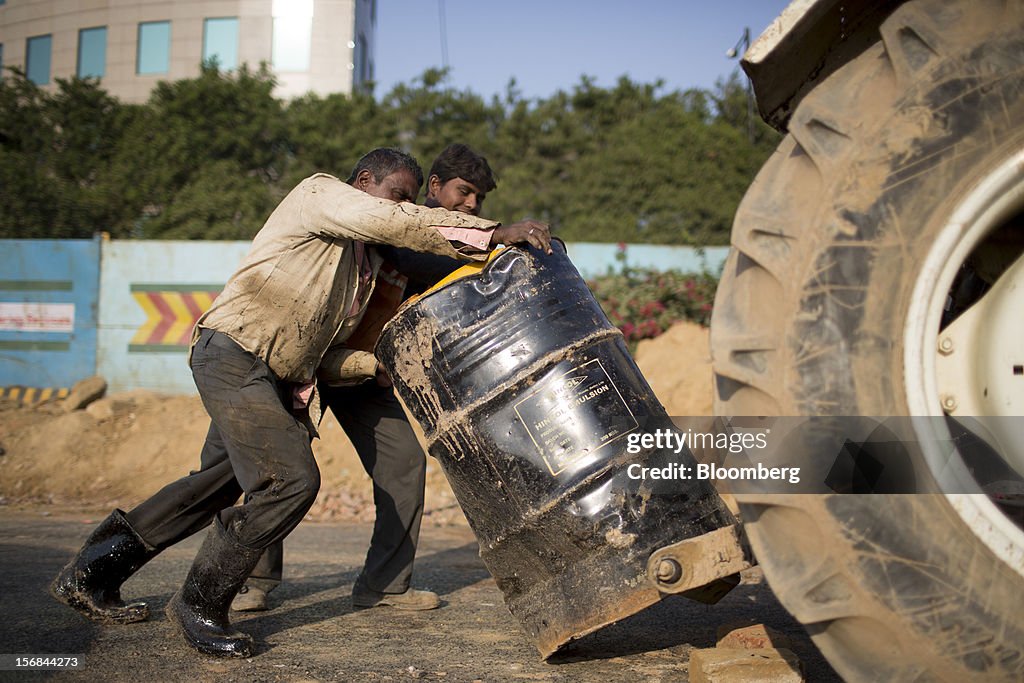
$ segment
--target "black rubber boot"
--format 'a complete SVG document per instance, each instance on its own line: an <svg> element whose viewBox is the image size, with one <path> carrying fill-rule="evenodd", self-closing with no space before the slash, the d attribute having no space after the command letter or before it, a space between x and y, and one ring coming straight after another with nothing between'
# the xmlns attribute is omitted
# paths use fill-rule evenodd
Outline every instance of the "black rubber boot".
<svg viewBox="0 0 1024 683"><path fill-rule="evenodd" d="M148 606L142 602L126 604L121 599L120 588L124 581L160 552L145 543L129 524L121 510L115 510L91 534L75 558L63 569L50 586L50 592L58 600L72 607L91 619L106 623L130 623L145 620L149 614Z"/></svg>
<svg viewBox="0 0 1024 683"><path fill-rule="evenodd" d="M227 536L219 520L215 521L197 555L183 586L172 598L167 607L167 615L180 629L187 641L201 653L227 657L249 657L252 651L252 637L234 630L229 621L228 612L230 604L259 559L262 550L240 546Z"/></svg>

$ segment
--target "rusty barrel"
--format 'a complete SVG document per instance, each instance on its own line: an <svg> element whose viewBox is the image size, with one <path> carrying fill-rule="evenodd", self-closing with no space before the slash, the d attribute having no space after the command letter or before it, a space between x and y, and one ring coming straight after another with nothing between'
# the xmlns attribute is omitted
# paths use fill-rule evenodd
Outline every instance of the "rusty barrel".
<svg viewBox="0 0 1024 683"><path fill-rule="evenodd" d="M629 476L628 466L636 462L648 467L696 464L691 453L666 450L628 453L629 435L674 427L630 355L620 331L610 323L558 241L553 255L520 248L505 248L474 274L458 277L405 305L383 330L375 350L403 400L423 428L431 454L439 461L479 542L481 556L507 603L545 658L567 642L642 610L665 595L651 579L647 560L660 549L737 523L708 481L655 481Z"/></svg>

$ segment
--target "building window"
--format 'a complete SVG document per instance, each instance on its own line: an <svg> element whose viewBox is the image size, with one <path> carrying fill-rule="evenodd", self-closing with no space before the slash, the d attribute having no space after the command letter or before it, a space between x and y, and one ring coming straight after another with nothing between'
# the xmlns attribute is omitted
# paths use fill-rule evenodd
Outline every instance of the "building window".
<svg viewBox="0 0 1024 683"><path fill-rule="evenodd" d="M102 78L105 74L107 31L106 27L83 29L79 31L77 74L79 78L95 77Z"/></svg>
<svg viewBox="0 0 1024 683"><path fill-rule="evenodd" d="M273 22L272 57L273 68L277 71L308 71L310 67L310 53L313 16L313 0L273 0L272 8Z"/></svg>
<svg viewBox="0 0 1024 683"><path fill-rule="evenodd" d="M215 59L220 69L226 71L235 69L238 65L238 18L213 18L204 20L203 49L203 61Z"/></svg>
<svg viewBox="0 0 1024 683"><path fill-rule="evenodd" d="M44 85L49 83L50 79L52 40L51 34L28 38L26 44L26 73L29 80L38 85Z"/></svg>
<svg viewBox="0 0 1024 683"><path fill-rule="evenodd" d="M170 42L171 25L169 21L139 23L138 35L137 60L137 74L160 74L169 72Z"/></svg>

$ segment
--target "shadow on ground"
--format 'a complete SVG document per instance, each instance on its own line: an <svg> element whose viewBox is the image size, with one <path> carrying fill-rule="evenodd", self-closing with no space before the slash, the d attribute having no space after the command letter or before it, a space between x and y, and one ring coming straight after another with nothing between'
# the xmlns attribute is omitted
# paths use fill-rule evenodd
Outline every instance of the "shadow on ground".
<svg viewBox="0 0 1024 683"><path fill-rule="evenodd" d="M676 596L570 645L549 662L544 662L503 603L502 596L484 568L471 533L466 527L424 528L413 584L438 591L446 602L441 609L425 612L403 612L387 608L352 610L350 594L369 540L370 525L302 523L286 544L285 583L273 594L272 611L232 616L238 627L254 635L258 652L249 660L223 660L202 656L189 648L163 615L163 607L184 578L202 538L202 533L162 553L125 584L123 594L130 599L144 598L151 604L151 620L139 624L112 626L94 624L46 595L46 587L97 521L0 510L0 584L7 613L0 623L0 653L78 654L85 657L85 671L56 673L57 678L114 681L162 680L331 681L437 680L446 683L480 681L553 681L601 683L686 680L690 650L714 645L716 628L723 623L757 619L789 636L806 667L809 681L839 681L793 618L784 611L764 583L742 584L716 606L705 606ZM40 671L34 678L54 676Z"/></svg>

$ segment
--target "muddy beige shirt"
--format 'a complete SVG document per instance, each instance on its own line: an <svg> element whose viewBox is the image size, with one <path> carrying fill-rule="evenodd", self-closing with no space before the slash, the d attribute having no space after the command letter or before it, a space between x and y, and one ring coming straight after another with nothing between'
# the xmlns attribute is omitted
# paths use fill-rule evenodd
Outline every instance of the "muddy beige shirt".
<svg viewBox="0 0 1024 683"><path fill-rule="evenodd" d="M200 327L221 331L250 352L264 360L281 380L309 382L329 346L343 342L358 322L372 285L361 286L361 272L368 264L357 259L356 240L371 244L386 244L468 260L484 259L486 254L456 250L434 227L493 229L498 223L467 214L375 198L327 174L317 174L301 182L279 205L253 240L252 248L210 309L197 321L193 345ZM374 249L366 255L374 275L381 262Z"/></svg>

